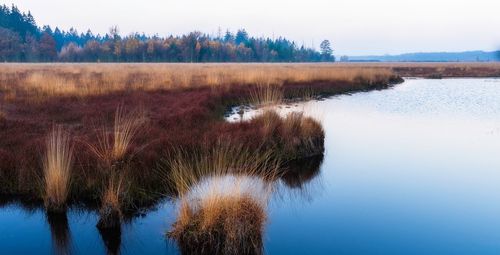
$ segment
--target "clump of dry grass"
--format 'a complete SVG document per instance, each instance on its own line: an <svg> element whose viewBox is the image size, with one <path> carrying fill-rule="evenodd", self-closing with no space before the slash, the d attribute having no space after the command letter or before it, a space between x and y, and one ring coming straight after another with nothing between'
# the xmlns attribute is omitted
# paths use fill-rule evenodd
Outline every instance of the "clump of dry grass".
<svg viewBox="0 0 500 255"><path fill-rule="evenodd" d="M284 117L281 116L273 110L265 110L263 113L255 117L251 121L258 122L267 143L272 143L277 153L279 153L281 158L288 160L307 157L315 155L321 155L324 151L324 131L320 123L313 118L304 116L304 114L300 112L293 112L288 114Z"/></svg>
<svg viewBox="0 0 500 255"><path fill-rule="evenodd" d="M285 142L285 146L284 150L286 154L293 154L298 155L294 158L302 157L306 157L314 155L322 154L324 150L324 131L320 123L311 117L305 117L302 112L292 112L285 117L283 123L282 135Z"/></svg>
<svg viewBox="0 0 500 255"><path fill-rule="evenodd" d="M269 192L268 184L258 177L226 175L227 176L214 176L203 180L191 188L181 200L177 219L168 235L177 241L183 253L192 254L262 254L262 238L267 216L266 210Z"/></svg>
<svg viewBox="0 0 500 255"><path fill-rule="evenodd" d="M72 148L70 143L70 139L68 134L64 132L61 126L58 126L53 128L52 132L48 136L46 140L46 151L43 163L45 191L44 198L47 210L55 212L64 211L66 207L66 200L67 200L70 188L71 176L71 167L73 156Z"/></svg>
<svg viewBox="0 0 500 255"><path fill-rule="evenodd" d="M145 116L145 112L142 109L125 112L122 107L118 107L115 113L114 120L114 124L112 130L103 129L102 133L98 134L98 145L90 145L90 150L104 163L103 168L103 178L107 181L101 199L100 218L97 227L100 229L116 229L120 228L122 216L121 207L126 192L123 184L126 167L129 167L127 159L134 137L140 132L147 120Z"/></svg>
<svg viewBox="0 0 500 255"><path fill-rule="evenodd" d="M253 88L250 92L250 103L256 106L261 107L265 107L269 106L276 105L282 102L284 94L282 86L267 84L263 85L258 85Z"/></svg>
<svg viewBox="0 0 500 255"><path fill-rule="evenodd" d="M102 130L98 137L98 145L89 145L90 149L104 162L108 165L111 165L116 162L122 160L129 151L132 142L134 138L141 129L147 120L144 111L140 110L136 110L126 113L122 107L118 107L115 113L113 129L110 131L106 129Z"/></svg>
<svg viewBox="0 0 500 255"><path fill-rule="evenodd" d="M179 242L182 251L190 254L259 254L262 250L262 232L265 224L267 199L272 187L271 180L277 179L280 163L272 150L260 151L251 151L239 143L234 143L227 141L220 141L213 147L208 146L194 151L177 150L174 155L167 157L166 166L169 184L174 186L179 195L179 213L177 219L168 235Z"/></svg>
<svg viewBox="0 0 500 255"><path fill-rule="evenodd" d="M124 189L123 188L123 180L122 175L118 176L114 174L108 179L108 184L103 193L101 200L101 207L99 211L100 217L97 226L100 229L119 229L121 226L122 213L121 208L123 196Z"/></svg>
<svg viewBox="0 0 500 255"><path fill-rule="evenodd" d="M203 178L209 176L220 176L228 174L234 174L257 175L267 180L276 179L280 165L280 159L274 155L274 150L269 150L251 151L242 144L229 141L224 141L220 140L214 147L205 146L207 147L191 150L176 149L173 154L166 157L161 175L166 178L168 186L175 187L175 191L180 194L184 194L186 192Z"/></svg>

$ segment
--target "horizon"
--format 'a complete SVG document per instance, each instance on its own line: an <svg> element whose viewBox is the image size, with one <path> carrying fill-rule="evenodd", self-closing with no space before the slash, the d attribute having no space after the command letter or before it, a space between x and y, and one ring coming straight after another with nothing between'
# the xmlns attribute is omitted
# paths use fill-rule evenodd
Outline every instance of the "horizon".
<svg viewBox="0 0 500 255"><path fill-rule="evenodd" d="M484 51L494 51L500 49L500 35L491 33L489 27L500 26L500 20L495 13L500 4L490 0L479 0L474 3L458 3L447 0L438 2L427 0L402 3L392 0L385 0L375 3L365 0L329 2L325 0L311 0L306 6L300 1L287 1L281 0L270 3L260 0L254 1L251 6L241 7L236 3L223 0L216 3L207 3L194 0L165 3L158 0L144 0L141 5L117 1L100 2L93 0L83 2L56 0L37 2L25 0L18 0L5 3L7 5L15 4L22 12L31 12L39 26L47 25L65 30L72 27L83 33L89 29L96 34L106 34L111 26L118 26L121 35L127 35L135 32L161 36L186 34L192 31L197 31L214 36L218 34L219 27L223 34L227 29L234 32L243 27L251 36L273 38L284 37L304 46L318 49L321 41L325 39L331 40L335 55L361 56L372 55L397 55L407 53ZM63 11L54 12L54 6ZM258 8L265 5L266 9Z"/></svg>

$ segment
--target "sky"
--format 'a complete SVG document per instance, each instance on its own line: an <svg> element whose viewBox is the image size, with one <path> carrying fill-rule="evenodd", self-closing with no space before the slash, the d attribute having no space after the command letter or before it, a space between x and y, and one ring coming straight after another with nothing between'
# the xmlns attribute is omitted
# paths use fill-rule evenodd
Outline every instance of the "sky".
<svg viewBox="0 0 500 255"><path fill-rule="evenodd" d="M95 33L107 33L110 27L117 25L121 34L126 35L135 32L163 35L180 35L196 30L216 36L220 26L223 32L227 29L233 32L240 28L244 28L253 36L279 37L283 36L294 41L300 45L317 48L323 39L331 40L335 55L368 55L397 54L409 52L461 51L474 50L500 50L500 0L321 0L175 0L145 0L137 1L115 0L12 0L4 4L15 4L23 11L30 10L39 25L57 26L66 30L72 27L83 33L89 28Z"/></svg>

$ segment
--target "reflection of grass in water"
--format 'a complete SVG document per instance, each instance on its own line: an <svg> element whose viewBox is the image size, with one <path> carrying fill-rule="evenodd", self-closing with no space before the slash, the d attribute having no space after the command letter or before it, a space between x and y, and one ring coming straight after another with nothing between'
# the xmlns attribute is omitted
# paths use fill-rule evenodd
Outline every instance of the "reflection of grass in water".
<svg viewBox="0 0 500 255"><path fill-rule="evenodd" d="M324 156L322 155L312 157L293 161L288 163L285 167L285 173L280 177L286 185L291 188L300 188L306 184L314 178L319 175L321 165L323 162Z"/></svg>
<svg viewBox="0 0 500 255"><path fill-rule="evenodd" d="M300 200L309 201L313 200L314 193L322 189L323 185L320 171L324 156L320 155L303 159L291 161L286 164L285 169L282 174L278 185L276 185L274 197L280 200L290 199L294 201L298 199Z"/></svg>
<svg viewBox="0 0 500 255"><path fill-rule="evenodd" d="M69 228L68 219L66 213L52 213L48 212L50 213L46 213L46 220L49 225L52 239L54 253L64 255L68 254L72 254L71 249L71 234Z"/></svg>
<svg viewBox="0 0 500 255"><path fill-rule="evenodd" d="M111 255L120 254L121 238L121 228L107 228L105 229L99 228L98 231L101 236L102 239L107 251L107 254Z"/></svg>
<svg viewBox="0 0 500 255"><path fill-rule="evenodd" d="M267 215L266 210L270 186L258 177L227 175L225 176L215 176L203 179L200 183L194 186L181 198L179 211L177 219L168 235L177 241L183 253L190 254L262 254L262 237Z"/></svg>

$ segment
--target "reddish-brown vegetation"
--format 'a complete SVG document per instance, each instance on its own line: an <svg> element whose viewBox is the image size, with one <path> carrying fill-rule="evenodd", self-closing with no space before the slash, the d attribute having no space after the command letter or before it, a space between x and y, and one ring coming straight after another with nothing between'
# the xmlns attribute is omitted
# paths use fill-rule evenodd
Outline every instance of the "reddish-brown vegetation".
<svg viewBox="0 0 500 255"><path fill-rule="evenodd" d="M32 70L24 65L0 72L0 100L5 117L0 123L0 190L1 194L24 195L34 198L41 198L39 180L43 175L43 163L40 158L44 151L45 138L54 124L61 125L71 133L74 144L71 190L68 195L68 201L78 200L100 202L110 178L110 172L117 170L122 178L127 191L125 202L139 205L153 200L165 192L163 182L157 175L158 162L174 148L192 149L214 144L224 138L243 144L251 150L274 147L279 154L290 159L321 153L323 149L321 127L310 119L296 115L283 119L275 117L263 116L247 122L229 123L222 120L223 113L230 105L249 101L252 92L261 86L262 77L274 70L272 65L256 66L257 71L251 68L247 74L254 78L244 77L245 69L228 65L228 70L221 68L216 69L217 75L208 76L204 66L179 65L175 70L181 70L184 66L191 72L190 76L182 71L178 76L171 74L169 86L160 85L161 69L153 70L150 78L146 67L138 66L138 71L129 65L124 72L119 65L105 66L106 71L100 73L98 69L87 65L54 66L34 65ZM361 70L331 69L316 71L310 65L304 74L291 76L301 65L296 65L289 71L287 66L278 66L276 73L290 78L271 81L282 90L286 98L301 96L306 91L312 91L316 94L332 94L388 87L390 83L398 81L397 77L386 71ZM51 79L32 81L41 91L25 85L25 81L37 73L44 77L64 77L53 88ZM127 125L123 118L117 120L117 108L126 113L141 112ZM127 82L124 86L113 80L110 73L114 70ZM65 81L75 87L67 91ZM197 85L196 81L204 81L206 85ZM178 83L184 79L190 82Z"/></svg>

